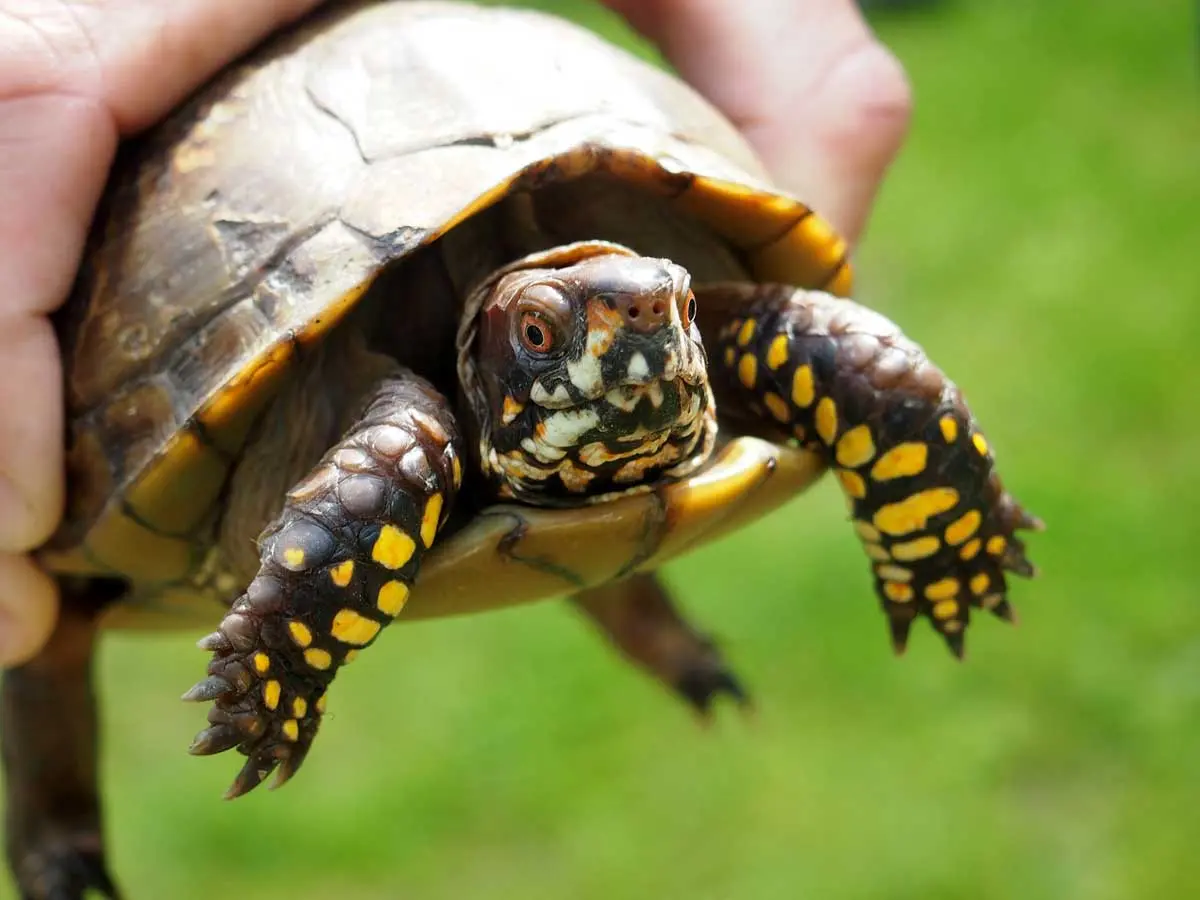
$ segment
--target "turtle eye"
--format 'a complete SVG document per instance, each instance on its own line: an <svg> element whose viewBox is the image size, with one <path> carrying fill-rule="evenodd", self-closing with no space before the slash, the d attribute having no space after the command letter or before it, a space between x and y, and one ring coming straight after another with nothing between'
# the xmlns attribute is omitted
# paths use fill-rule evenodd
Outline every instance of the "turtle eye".
<svg viewBox="0 0 1200 900"><path fill-rule="evenodd" d="M694 293L689 290L685 299L681 304L680 312L682 324L685 329L689 328L694 320L697 313L697 302Z"/></svg>
<svg viewBox="0 0 1200 900"><path fill-rule="evenodd" d="M521 317L520 328L520 338L523 345L529 351L540 354L548 353L553 349L556 343L552 327L546 319L534 313L527 312Z"/></svg>

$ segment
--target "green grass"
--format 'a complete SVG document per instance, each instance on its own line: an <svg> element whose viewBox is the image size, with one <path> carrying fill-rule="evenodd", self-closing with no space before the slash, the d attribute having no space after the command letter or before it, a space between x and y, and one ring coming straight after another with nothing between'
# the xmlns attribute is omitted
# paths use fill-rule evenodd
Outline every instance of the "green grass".
<svg viewBox="0 0 1200 900"><path fill-rule="evenodd" d="M200 720L175 698L204 662L189 635L164 639L112 637L99 664L107 735L104 770L114 864L135 897L186 900L217 897L292 898L713 898L1140 900L1194 896L1200 889L1200 583L1195 555L1200 549L1200 381L1193 353L1200 330L1200 149L1194 26L1187 3L1058 2L960 0L931 13L880 20L880 30L910 68L919 104L911 142L891 177L860 259L862 299L899 319L961 383L986 426L1010 487L1051 526L1030 544L1043 576L1014 590L1021 627L980 620L972 630L969 662L956 665L924 628L904 660L893 660L839 496L826 484L775 516L668 569L693 614L716 630L760 704L753 723L726 711L707 733L657 688L625 668L560 604L398 629L339 678L326 728L302 775L284 791L220 803L234 760L194 760L182 752ZM612 19L586 10L579 17L608 30Z"/></svg>

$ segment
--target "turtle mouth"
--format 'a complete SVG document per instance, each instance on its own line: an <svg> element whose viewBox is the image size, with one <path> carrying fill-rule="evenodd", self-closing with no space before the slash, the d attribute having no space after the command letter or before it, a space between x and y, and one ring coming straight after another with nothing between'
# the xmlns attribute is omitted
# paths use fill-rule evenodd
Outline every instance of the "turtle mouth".
<svg viewBox="0 0 1200 900"><path fill-rule="evenodd" d="M677 375L616 384L596 398L570 404L530 404L522 437L493 448L493 461L504 482L503 492L522 501L547 505L601 501L644 488L660 478L679 478L695 469L710 453L716 432L714 402L707 382Z"/></svg>

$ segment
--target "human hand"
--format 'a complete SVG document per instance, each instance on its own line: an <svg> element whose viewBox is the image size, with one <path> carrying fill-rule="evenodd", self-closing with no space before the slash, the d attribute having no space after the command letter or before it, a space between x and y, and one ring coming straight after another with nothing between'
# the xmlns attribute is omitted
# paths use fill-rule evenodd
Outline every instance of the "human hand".
<svg viewBox="0 0 1200 900"><path fill-rule="evenodd" d="M910 119L911 97L907 79L898 61L875 39L853 0L664 0L605 0L606 4L657 45L679 73L738 125L780 184L826 217L852 244L860 237L884 173L901 146Z"/></svg>
<svg viewBox="0 0 1200 900"><path fill-rule="evenodd" d="M66 299L94 210L120 138L151 125L218 69L274 29L306 12L321 0L109 0L101 4L68 3L61 0L0 0L0 185L0 452L0 664L11 667L35 654L48 637L56 615L56 593L51 579L34 566L25 553L49 537L61 513L63 490L61 365L48 314Z"/></svg>

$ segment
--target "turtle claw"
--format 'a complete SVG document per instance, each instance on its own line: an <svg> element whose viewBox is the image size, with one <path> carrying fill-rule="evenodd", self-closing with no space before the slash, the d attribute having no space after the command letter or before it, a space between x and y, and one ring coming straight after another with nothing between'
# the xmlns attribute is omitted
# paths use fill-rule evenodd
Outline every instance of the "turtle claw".
<svg viewBox="0 0 1200 900"><path fill-rule="evenodd" d="M224 795L224 799L232 800L244 795L260 785L278 766L278 760L274 759L261 760L256 753L246 762Z"/></svg>
<svg viewBox="0 0 1200 900"><path fill-rule="evenodd" d="M965 636L962 630L950 632L942 630L941 634L949 650L956 660L961 661L964 659L966 650L965 645Z"/></svg>
<svg viewBox="0 0 1200 900"><path fill-rule="evenodd" d="M233 725L224 723L210 726L197 734L189 748L189 753L193 755L210 755L223 752L236 746L244 740L244 734Z"/></svg>
<svg viewBox="0 0 1200 900"><path fill-rule="evenodd" d="M181 696L181 700L188 702L210 701L234 691L234 685L222 676L211 675L199 682Z"/></svg>
<svg viewBox="0 0 1200 900"><path fill-rule="evenodd" d="M888 619L892 645L894 654L899 658L906 653L909 636L913 621L913 617L893 614Z"/></svg>

